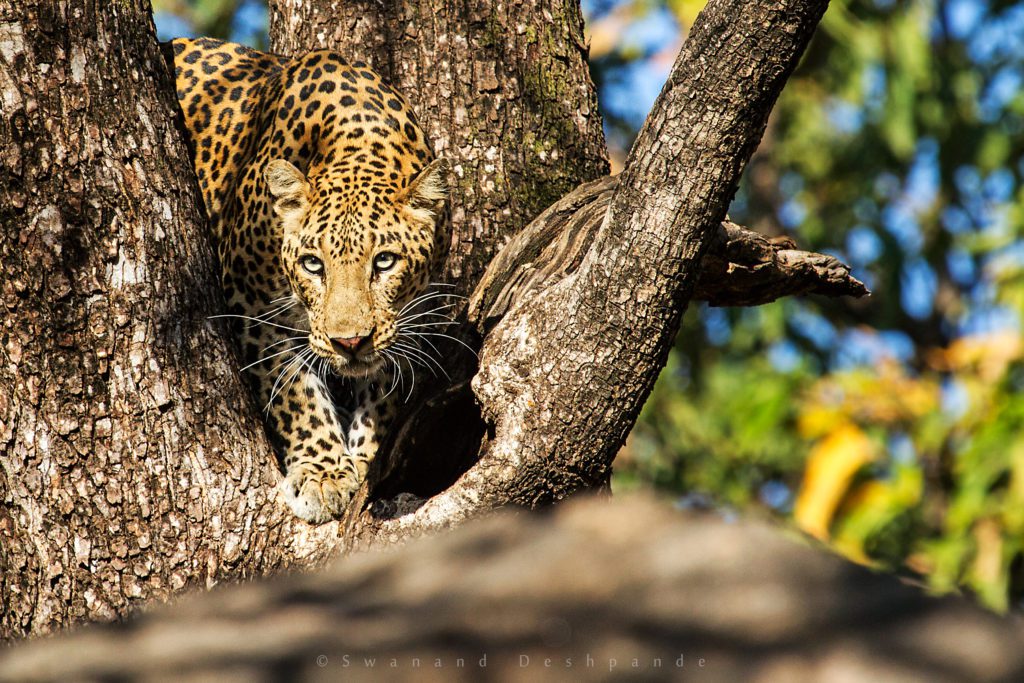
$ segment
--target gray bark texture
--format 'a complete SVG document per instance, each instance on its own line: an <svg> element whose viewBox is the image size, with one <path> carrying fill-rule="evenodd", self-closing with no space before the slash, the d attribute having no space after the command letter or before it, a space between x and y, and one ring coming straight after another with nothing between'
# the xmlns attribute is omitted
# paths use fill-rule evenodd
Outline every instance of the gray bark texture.
<svg viewBox="0 0 1024 683"><path fill-rule="evenodd" d="M0 0L0 295L4 309L0 361L0 636L39 633L82 618L111 618L144 599L164 597L190 583L208 582L234 573L233 561L252 571L259 555L243 552L239 532L252 520L254 497L264 496L269 450L239 380L227 342L204 321L219 305L212 253L205 238L193 180L181 170L190 163L174 122L172 92L154 36L148 2L31 2ZM257 542L277 543L272 532Z"/></svg>
<svg viewBox="0 0 1024 683"><path fill-rule="evenodd" d="M12 649L0 664L0 681L135 680L243 681L279 680L554 681L680 680L707 683L987 682L1024 680L1024 626L1019 618L1000 618L958 597L933 598L891 576L878 575L790 539L779 529L751 520L727 522L715 516L673 511L666 501L626 498L570 501L550 514L503 514L471 523L445 536L419 540L396 550L352 556L318 573L228 588L193 596L116 626L90 627L67 637L36 641Z"/></svg>
<svg viewBox="0 0 1024 683"><path fill-rule="evenodd" d="M474 291L467 313L468 318L483 335L518 301L529 297L572 274L588 251L604 219L618 184L618 177L605 177L581 186L547 209L509 242L492 261ZM768 303L784 296L813 293L818 295L859 297L868 294L866 287L850 274L849 268L831 256L798 250L790 238L769 239L729 221L723 221L716 229L700 265L697 282L692 298L717 306L752 306Z"/></svg>
<svg viewBox="0 0 1024 683"><path fill-rule="evenodd" d="M239 374L231 343L206 318L221 309L212 253L174 114L173 97L145 0L0 0L0 300L5 309L0 341L0 638L43 633L84 619L110 619L186 588L317 564L342 552L434 531L508 504L536 506L585 490L606 488L614 457L662 367L686 304L696 291L715 303L754 303L790 293L860 294L864 289L834 260L773 243L722 221L744 165L757 144L769 112L825 9L825 0L711 0L695 25L621 177L609 180L594 87L588 76L578 3L565 0L338 2L323 0L271 0L274 50L290 54L325 45L368 60L410 98L436 147L451 163L453 241L444 276L470 297L464 336L481 354L452 356L452 384L412 405L375 491L364 491L342 520L314 528L295 520L275 498L279 473ZM750 283L768 284L751 300Z"/></svg>

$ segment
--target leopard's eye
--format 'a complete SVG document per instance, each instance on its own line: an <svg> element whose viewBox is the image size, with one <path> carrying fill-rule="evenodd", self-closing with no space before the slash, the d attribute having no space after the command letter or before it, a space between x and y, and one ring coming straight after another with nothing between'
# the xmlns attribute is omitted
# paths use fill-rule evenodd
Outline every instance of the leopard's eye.
<svg viewBox="0 0 1024 683"><path fill-rule="evenodd" d="M323 273L324 267L323 261L318 257L311 255L306 255L300 258L300 264L305 271L314 275L320 275Z"/></svg>
<svg viewBox="0 0 1024 683"><path fill-rule="evenodd" d="M377 272L384 272L389 270L394 267L398 260L398 256L389 252L382 252L374 257L373 265Z"/></svg>

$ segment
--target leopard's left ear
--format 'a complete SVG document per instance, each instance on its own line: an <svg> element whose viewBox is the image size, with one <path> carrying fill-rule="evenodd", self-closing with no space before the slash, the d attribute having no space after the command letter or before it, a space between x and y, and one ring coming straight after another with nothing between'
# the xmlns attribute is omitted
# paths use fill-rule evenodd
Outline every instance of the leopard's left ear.
<svg viewBox="0 0 1024 683"><path fill-rule="evenodd" d="M274 199L273 206L274 211L284 219L300 217L308 206L308 182L300 170L284 159L276 159L269 162L264 169L263 176L269 190Z"/></svg>
<svg viewBox="0 0 1024 683"><path fill-rule="evenodd" d="M436 203L447 198L447 186L448 164L445 159L438 158L433 161L416 176L405 190L403 194L403 200L408 208L430 211L435 208Z"/></svg>

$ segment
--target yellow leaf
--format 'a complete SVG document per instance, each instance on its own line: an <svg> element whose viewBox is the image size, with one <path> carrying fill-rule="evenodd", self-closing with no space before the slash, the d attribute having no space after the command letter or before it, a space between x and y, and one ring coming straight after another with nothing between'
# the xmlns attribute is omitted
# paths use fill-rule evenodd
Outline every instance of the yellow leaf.
<svg viewBox="0 0 1024 683"><path fill-rule="evenodd" d="M822 540L829 539L829 529L833 516L853 477L863 465L873 460L875 456L874 448L870 440L857 426L848 423L838 428L822 440L811 450L798 497L795 505L794 516L798 526L808 533Z"/></svg>
<svg viewBox="0 0 1024 683"><path fill-rule="evenodd" d="M670 0L668 4L670 9L684 27L688 27L692 26L697 16L706 4L706 0Z"/></svg>
<svg viewBox="0 0 1024 683"><path fill-rule="evenodd" d="M973 534L976 545L976 553L971 568L974 587L983 600L998 611L1004 611L1006 607L1006 598L1005 573L1003 565L1004 544L1000 525L990 517L978 521L974 526Z"/></svg>
<svg viewBox="0 0 1024 683"><path fill-rule="evenodd" d="M1024 530L1024 440L1018 439L1011 445L1009 462L1010 474L1010 481L1006 495L1006 503L1003 507L1002 512L1004 526L1009 533L1020 535Z"/></svg>
<svg viewBox="0 0 1024 683"><path fill-rule="evenodd" d="M961 371L974 367L983 380L991 382L996 380L1004 374L1008 365L1020 358L1024 352L1024 346L1020 333L1015 331L1005 331L994 333L973 335L956 340L945 349L934 350L928 356L929 363L937 369L948 371Z"/></svg>
<svg viewBox="0 0 1024 683"><path fill-rule="evenodd" d="M840 423L844 423L847 419L843 411L831 406L818 404L811 404L799 415L797 427L800 434L805 438L811 439L819 437L832 432Z"/></svg>
<svg viewBox="0 0 1024 683"><path fill-rule="evenodd" d="M994 582L1000 577L1002 560L1002 534L999 524L991 518L986 518L978 521L973 530L977 548L973 569L976 576L987 582Z"/></svg>
<svg viewBox="0 0 1024 683"><path fill-rule="evenodd" d="M847 537L837 539L831 542L831 547L847 559L863 566L874 567L878 564L869 556L865 552L860 540Z"/></svg>
<svg viewBox="0 0 1024 683"><path fill-rule="evenodd" d="M843 503L843 511L851 511L861 508L870 508L874 507L881 508L887 506L893 495L891 488L888 484L873 479L862 484L848 494Z"/></svg>

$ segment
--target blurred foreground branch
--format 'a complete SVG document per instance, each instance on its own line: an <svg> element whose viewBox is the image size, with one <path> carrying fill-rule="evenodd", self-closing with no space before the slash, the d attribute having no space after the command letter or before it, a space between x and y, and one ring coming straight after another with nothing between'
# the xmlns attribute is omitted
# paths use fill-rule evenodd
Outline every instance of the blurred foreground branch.
<svg viewBox="0 0 1024 683"><path fill-rule="evenodd" d="M317 574L293 576L201 594L118 625L88 627L69 636L32 642L12 649L0 665L0 681L156 679L253 680L276 672L286 678L324 680L388 676L432 680L516 680L617 679L630 672L639 677L709 681L964 681L1024 680L1023 626L1017 620L1000 618L958 598L932 598L890 576L878 575L785 538L780 530L752 521L729 523L717 517L684 514L648 499L580 500L545 514L502 514L391 551L352 556Z"/></svg>

